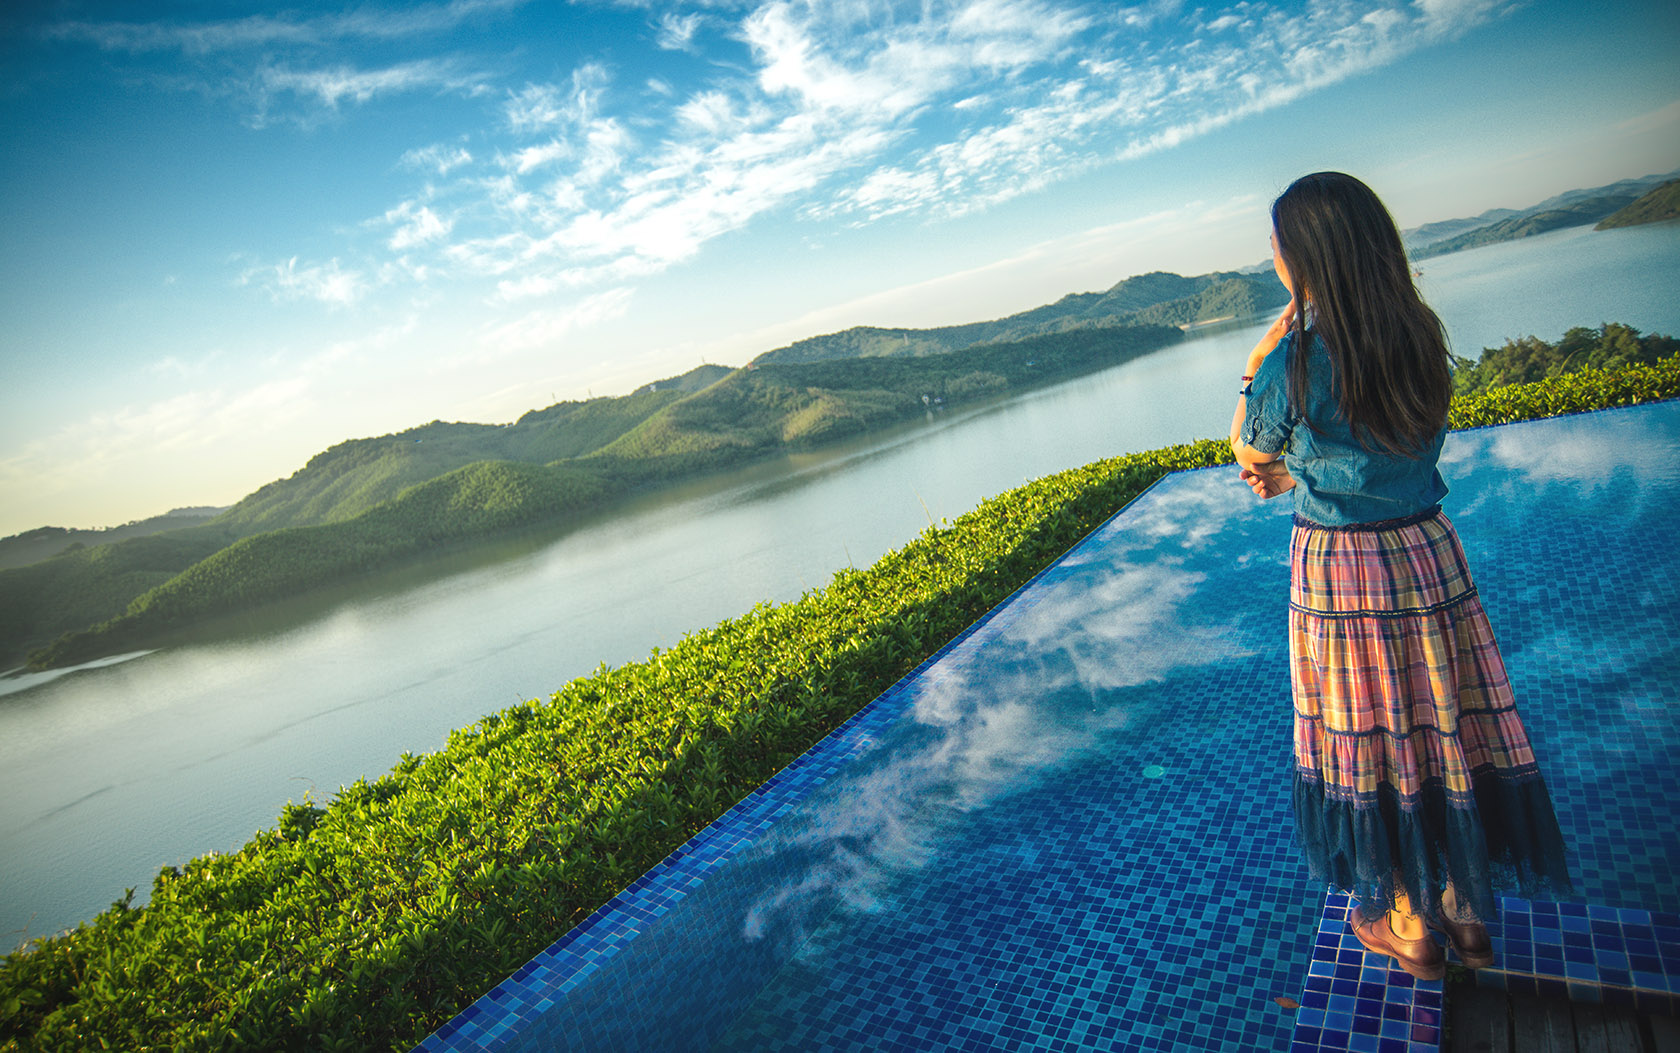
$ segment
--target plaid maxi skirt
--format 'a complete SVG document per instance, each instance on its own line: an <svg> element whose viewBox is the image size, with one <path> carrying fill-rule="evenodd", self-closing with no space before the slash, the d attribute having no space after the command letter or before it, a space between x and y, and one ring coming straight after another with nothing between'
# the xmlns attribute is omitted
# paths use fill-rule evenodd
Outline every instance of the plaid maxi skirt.
<svg viewBox="0 0 1680 1053"><path fill-rule="evenodd" d="M1452 524L1438 508L1416 517L1330 529L1296 517L1291 546L1290 648L1296 768L1293 791L1297 838L1313 878L1354 894L1372 908L1388 910L1403 890L1415 911L1438 919L1443 889L1451 883L1460 907L1485 920L1496 917L1495 886L1515 887L1526 896L1570 890L1561 832L1529 739L1519 716L1501 656Z"/></svg>

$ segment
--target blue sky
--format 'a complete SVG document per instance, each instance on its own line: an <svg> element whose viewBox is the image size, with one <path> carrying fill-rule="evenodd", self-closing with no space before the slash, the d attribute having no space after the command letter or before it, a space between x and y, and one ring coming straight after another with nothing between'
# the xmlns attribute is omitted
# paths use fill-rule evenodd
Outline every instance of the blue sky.
<svg viewBox="0 0 1680 1053"><path fill-rule="evenodd" d="M1378 188L1403 226L1534 202L1565 189L1680 168L1680 16L1668 5L1460 0L1101 4L1030 0L914 3L553 3L461 0L426 5L25 3L0 14L0 376L0 535L42 525L107 526L189 504L228 504L336 442L442 419L502 422L557 400L618 393L707 361L735 364L790 340L859 324L931 326L998 316L1156 268L1191 273L1256 264L1267 255L1266 205L1293 176L1323 167L1353 171Z"/></svg>

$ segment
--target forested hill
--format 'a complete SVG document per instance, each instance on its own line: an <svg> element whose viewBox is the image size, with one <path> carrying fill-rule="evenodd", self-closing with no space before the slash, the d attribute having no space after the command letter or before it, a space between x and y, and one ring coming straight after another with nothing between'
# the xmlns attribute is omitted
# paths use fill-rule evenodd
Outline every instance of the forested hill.
<svg viewBox="0 0 1680 1053"><path fill-rule="evenodd" d="M1408 253L1415 260L1488 244L1518 239L1565 227L1597 222L1629 206L1663 184L1674 181L1680 171L1627 179L1598 187L1569 190L1524 209L1491 209L1475 217L1434 222L1402 232Z"/></svg>
<svg viewBox="0 0 1680 1053"><path fill-rule="evenodd" d="M652 383L638 389L634 394L639 394L674 389L686 393L693 393L702 390L733 372L734 367L709 364L705 364L678 377Z"/></svg>
<svg viewBox="0 0 1680 1053"><path fill-rule="evenodd" d="M986 343L1008 342L1072 330L1130 324L1183 326L1226 317L1243 317L1287 303L1287 293L1268 270L1265 274L1218 272L1189 277L1167 272L1153 272L1128 278L1104 292L1070 294L1055 302L996 320L925 329L859 327L806 339L760 354L753 363L799 363L870 357L909 357L942 353Z"/></svg>
<svg viewBox="0 0 1680 1053"><path fill-rule="evenodd" d="M1592 198L1557 208L1531 213L1522 213L1413 251L1410 255L1415 260L1446 254L1480 246L1523 238L1557 229L1594 223L1631 204L1637 197L1631 193Z"/></svg>
<svg viewBox="0 0 1680 1053"><path fill-rule="evenodd" d="M1596 231L1663 221L1680 217L1680 179L1671 180L1652 190L1634 202L1602 220L1595 226Z"/></svg>
<svg viewBox="0 0 1680 1053"><path fill-rule="evenodd" d="M608 444L672 402L686 396L674 383L669 389L564 403L528 413L509 425L435 422L392 435L347 441L317 455L291 477L271 483L250 494L214 522L244 535L279 528L341 522L362 514L399 494L405 489L478 461L502 461L545 464L583 456Z"/></svg>
<svg viewBox="0 0 1680 1053"><path fill-rule="evenodd" d="M46 526L0 539L0 569L23 566L64 553L169 531L176 531L201 525L226 510L212 507L191 507L172 510L165 514L105 529L81 529Z"/></svg>
<svg viewBox="0 0 1680 1053"><path fill-rule="evenodd" d="M29 655L33 668L61 665L155 644L181 628L370 571L515 529L566 522L622 494L869 432L937 410L1104 368L1181 340L1175 326L1087 328L923 357L748 366L707 384L718 366L658 383L627 396L559 404L503 426L434 423L395 435L340 444L313 459L293 477L264 487L206 526L75 553L0 573L0 661L13 660L57 637L52 646Z"/></svg>
<svg viewBox="0 0 1680 1053"><path fill-rule="evenodd" d="M959 351L918 356L791 363L757 361L693 396L677 401L576 464L594 467L607 476L638 485L687 476L715 464L733 463L780 450L816 447L926 414L942 407L974 401L1105 368L1179 341L1183 333L1173 326L1126 326L1082 329L1002 343L974 345Z"/></svg>

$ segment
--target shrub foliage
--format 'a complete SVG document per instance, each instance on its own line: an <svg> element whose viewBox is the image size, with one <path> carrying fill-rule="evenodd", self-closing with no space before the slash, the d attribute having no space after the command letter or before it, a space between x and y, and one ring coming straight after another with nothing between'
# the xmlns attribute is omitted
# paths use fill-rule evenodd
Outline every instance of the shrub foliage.
<svg viewBox="0 0 1680 1053"><path fill-rule="evenodd" d="M342 788L331 802L295 804L237 853L208 855L158 874L147 906L132 907L132 893L87 924L9 955L0 964L0 1050L406 1049L490 988L902 676L1166 472L1229 462L1226 442L1206 441L1105 460L1043 478L994 498L950 524L931 529L865 571L847 570L795 602L760 606L635 663L577 678L550 697L506 709L452 735L442 751L404 756L389 774ZM1453 426L1488 424L1680 395L1680 355L1656 363L1499 390L1454 405Z"/></svg>
<svg viewBox="0 0 1680 1053"><path fill-rule="evenodd" d="M1563 376L1584 369L1614 369L1633 364L1654 365L1659 359L1680 352L1680 340L1658 333L1642 335L1638 330L1624 324L1608 322L1597 328L1571 327L1555 345L1532 335L1510 340L1498 348L1485 348L1479 360L1457 359L1453 377L1456 396L1479 394L1494 388Z"/></svg>

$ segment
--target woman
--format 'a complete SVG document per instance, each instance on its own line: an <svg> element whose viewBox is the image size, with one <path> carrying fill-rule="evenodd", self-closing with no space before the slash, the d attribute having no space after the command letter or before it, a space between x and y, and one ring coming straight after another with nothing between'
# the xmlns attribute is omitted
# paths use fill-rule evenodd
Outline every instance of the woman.
<svg viewBox="0 0 1680 1053"><path fill-rule="evenodd" d="M1443 930L1466 966L1491 965L1492 949L1482 919L1495 916L1494 884L1513 883L1525 893L1570 890L1561 833L1458 539L1439 504L1447 489L1437 469L1451 393L1449 358L1442 324L1416 293L1396 226L1373 191L1349 175L1324 171L1298 179L1272 205L1274 268L1293 297L1251 353L1232 424L1231 443L1244 481L1263 499L1292 490L1296 516L1291 545L1290 651L1296 768L1293 793L1297 837L1313 876L1358 897L1349 924L1367 949L1393 957L1416 978L1435 979L1445 974L1445 956L1425 927Z"/></svg>

